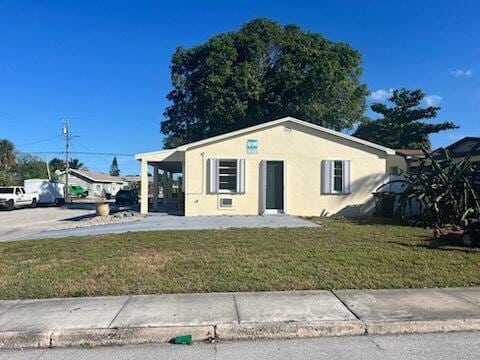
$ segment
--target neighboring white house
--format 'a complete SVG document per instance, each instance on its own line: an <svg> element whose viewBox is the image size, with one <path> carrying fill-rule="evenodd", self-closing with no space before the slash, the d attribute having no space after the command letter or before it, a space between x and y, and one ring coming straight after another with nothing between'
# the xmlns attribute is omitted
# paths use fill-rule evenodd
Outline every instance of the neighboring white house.
<svg viewBox="0 0 480 360"><path fill-rule="evenodd" d="M118 191L128 186L128 184L121 176L113 176L104 173L84 170L69 169L69 186L74 185L80 186L89 191L89 197L100 197L110 193L114 197ZM59 180L65 184L65 172L59 174Z"/></svg>

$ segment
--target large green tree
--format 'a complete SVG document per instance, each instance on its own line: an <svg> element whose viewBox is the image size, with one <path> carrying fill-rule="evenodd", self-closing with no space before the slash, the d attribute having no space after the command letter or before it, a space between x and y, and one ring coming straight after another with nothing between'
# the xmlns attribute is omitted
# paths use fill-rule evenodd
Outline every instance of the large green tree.
<svg viewBox="0 0 480 360"><path fill-rule="evenodd" d="M166 97L173 103L165 111L165 119L160 126L165 138L164 143L167 148L286 116L293 116L324 126L338 130L350 128L362 117L365 109L366 86L361 83L359 78L362 72L360 53L345 43L333 42L316 33L304 31L296 25L282 26L276 22L265 19L256 19L241 27L239 31L220 34L213 37L204 44L191 48L178 47L173 56L171 70L173 89Z"/></svg>
<svg viewBox="0 0 480 360"><path fill-rule="evenodd" d="M388 100L394 104L391 108L382 103L375 103L370 106L373 111L382 115L382 117L376 120L364 120L353 135L360 138L395 149L410 149L423 147L427 149L431 148L429 135L433 133L437 133L445 130L459 128L453 122L447 121L435 124L427 123L420 120L427 119L432 119L436 117L440 107L431 106L425 107L420 106L426 94L420 89L413 90L401 89L395 89Z"/></svg>
<svg viewBox="0 0 480 360"><path fill-rule="evenodd" d="M23 184L23 180L37 178L44 179L48 178L46 163L41 159L35 156L27 154L20 154L17 158L17 162L15 166L15 176L18 184Z"/></svg>

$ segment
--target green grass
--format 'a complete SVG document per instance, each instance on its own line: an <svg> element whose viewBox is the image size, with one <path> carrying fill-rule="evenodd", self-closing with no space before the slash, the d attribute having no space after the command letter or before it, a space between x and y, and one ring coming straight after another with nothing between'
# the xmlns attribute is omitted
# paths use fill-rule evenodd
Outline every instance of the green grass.
<svg viewBox="0 0 480 360"><path fill-rule="evenodd" d="M480 250L436 242L432 238L430 230L398 225L321 218L315 220L323 225L318 228L277 229L241 229L202 231L165 231L0 243L0 298L5 299L161 293L350 288L399 288L480 286Z"/></svg>

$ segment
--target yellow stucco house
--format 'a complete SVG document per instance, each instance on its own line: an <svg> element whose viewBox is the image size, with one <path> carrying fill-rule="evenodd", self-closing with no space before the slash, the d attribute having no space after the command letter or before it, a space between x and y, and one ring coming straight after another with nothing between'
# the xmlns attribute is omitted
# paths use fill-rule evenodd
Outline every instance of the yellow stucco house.
<svg viewBox="0 0 480 360"><path fill-rule="evenodd" d="M155 194L158 194L158 171L163 170L166 174L181 173L183 194L181 201L185 216L208 215L252 215L281 213L303 216L337 215L354 216L371 214L374 205L372 193L385 181L388 157L395 154L394 150L303 121L291 117L287 117L166 150L137 154L136 159L141 161L141 199L148 198L148 180L149 166L153 167ZM147 201L141 201L141 213L145 214L149 211ZM152 203L153 210L158 209L158 199L154 195Z"/></svg>

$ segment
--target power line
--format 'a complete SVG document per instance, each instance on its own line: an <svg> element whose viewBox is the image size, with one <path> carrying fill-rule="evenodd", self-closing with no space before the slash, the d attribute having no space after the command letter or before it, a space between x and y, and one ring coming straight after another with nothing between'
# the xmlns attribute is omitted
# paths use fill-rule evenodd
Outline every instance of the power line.
<svg viewBox="0 0 480 360"><path fill-rule="evenodd" d="M112 156L126 156L131 157L135 155L136 154L122 153L111 153L95 152L75 151L69 151L69 154L90 155ZM63 154L66 152L64 151L37 151L35 152L29 152L27 153L34 154Z"/></svg>
<svg viewBox="0 0 480 360"><path fill-rule="evenodd" d="M46 139L34 141L34 142L25 143L17 145L19 147L21 147L36 144L45 142L53 140L58 138L62 136L63 135L56 135L56 136Z"/></svg>

